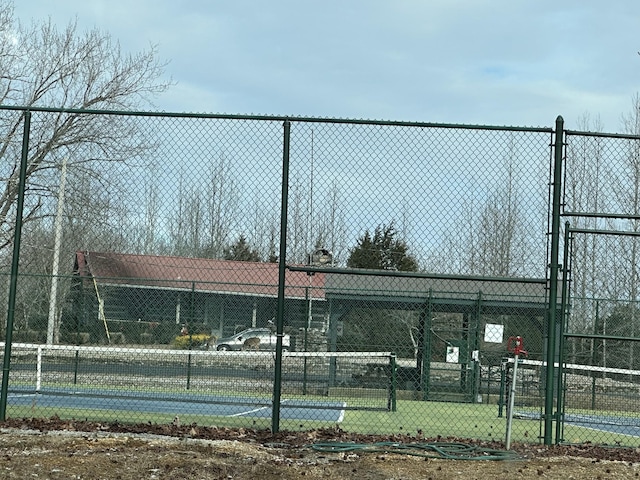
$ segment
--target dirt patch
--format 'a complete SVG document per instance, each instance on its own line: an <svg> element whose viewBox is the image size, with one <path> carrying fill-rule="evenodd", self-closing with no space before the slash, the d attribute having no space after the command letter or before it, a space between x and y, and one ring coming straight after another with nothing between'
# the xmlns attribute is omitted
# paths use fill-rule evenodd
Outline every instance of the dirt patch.
<svg viewBox="0 0 640 480"><path fill-rule="evenodd" d="M507 479L551 478L574 479L640 478L640 450L592 445L546 447L535 444L514 444L513 451L518 455L502 461L480 459L495 452L500 455L504 446L499 443L452 439L429 439L406 436L371 436L346 433L338 429L326 429L307 432L282 432L275 435L263 430L218 428L193 425L135 425L64 421L54 419L10 420L0 425L0 478L15 479L119 479L124 480L157 479L313 479L330 478L335 480L374 479ZM410 450L403 454L401 449L413 445L461 445L463 457L476 459L458 460L436 458L438 453L432 450ZM347 442L356 443L360 448L338 451L320 451L313 446L330 444L343 447Z"/></svg>

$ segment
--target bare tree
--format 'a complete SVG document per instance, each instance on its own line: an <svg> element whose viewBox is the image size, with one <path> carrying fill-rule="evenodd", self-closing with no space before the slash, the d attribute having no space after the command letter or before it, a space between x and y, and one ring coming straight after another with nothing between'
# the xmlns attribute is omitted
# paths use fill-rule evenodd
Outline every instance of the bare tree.
<svg viewBox="0 0 640 480"><path fill-rule="evenodd" d="M221 156L217 161L212 162L209 175L200 185L191 183L189 187L185 186L186 181L180 178L176 207L168 222L169 240L171 250L175 255L194 256L213 258L223 258L226 248L231 244L231 237L239 221L240 197L233 174L225 157Z"/></svg>
<svg viewBox="0 0 640 480"><path fill-rule="evenodd" d="M252 250L257 251L260 258L271 263L275 263L278 258L279 233L280 229L279 220L279 211L270 205L265 206L262 202L260 196L256 194L251 209L251 215L244 227L249 232L247 240Z"/></svg>
<svg viewBox="0 0 640 480"><path fill-rule="evenodd" d="M159 216L161 208L160 194L156 183L147 179L145 186L144 213L144 217L141 225L132 225L133 228L137 227L139 233L141 245L136 250L146 254L160 253L162 241L158 233L159 225Z"/></svg>
<svg viewBox="0 0 640 480"><path fill-rule="evenodd" d="M458 222L454 223L452 233L443 238L441 246L432 253L427 260L426 270L452 271L461 274L471 274L477 272L479 260L476 257L477 231L479 228L476 211L477 207L474 198L464 202L460 208L461 216Z"/></svg>
<svg viewBox="0 0 640 480"><path fill-rule="evenodd" d="M346 221L344 215L344 208L340 190L335 181L329 190L326 194L325 199L317 213L314 220L314 242L313 249L320 248L325 248L332 252L334 264L338 265L345 262L348 254Z"/></svg>
<svg viewBox="0 0 640 480"><path fill-rule="evenodd" d="M636 219L640 212L640 142L634 138L604 141L596 136L572 137L567 149L566 170L566 207L575 212L614 213L629 215L629 219L603 219L579 217L572 219L572 226L593 229L623 230L640 233L640 222ZM630 307L628 315L620 315L612 318L624 319L628 324L615 326L611 317L607 322L595 318L595 299L606 297L626 301L632 304L637 301L640 293L640 272L638 268L640 257L640 245L636 236L576 235L573 241L573 252L571 273L572 287L574 295L570 328L579 333L591 333L595 327L603 334L613 334L616 330L634 338L639 332L637 310ZM623 128L625 133L635 136L640 135L640 97L635 95L631 112L623 117ZM637 355L635 343L629 342L628 353L625 357L625 365L634 368ZM581 121L581 129L601 132L601 124L597 119L593 123L586 115ZM609 356L606 351L607 343L603 341L602 361L607 363ZM615 149L605 149L615 144Z"/></svg>
<svg viewBox="0 0 640 480"><path fill-rule="evenodd" d="M58 301L53 304L53 327L54 343L60 339L60 319L65 306L65 300L71 286L71 272L75 250L118 251L126 251L131 242L130 231L127 227L128 216L125 208L108 195L100 192L95 186L91 178L76 175L70 177L71 191L65 202L62 196L58 199L64 205L63 214L60 219L62 223L59 255L62 263L60 271L54 273L51 260L55 253L56 244L54 240L54 222L45 216L26 223L23 229L20 255L21 275L19 279L17 313L15 326L18 334L39 335L47 328L48 311L51 305L48 293L52 282L54 282Z"/></svg>
<svg viewBox="0 0 640 480"><path fill-rule="evenodd" d="M187 194L184 189L184 181L180 176L177 194L177 200L174 211L167 220L168 239L170 251L175 255L181 255L189 249L186 241L188 225L186 218L186 211L188 207L188 201Z"/></svg>
<svg viewBox="0 0 640 480"><path fill-rule="evenodd" d="M626 229L636 234L640 233L640 223L637 219L640 215L640 141L636 139L629 139L625 144L626 150L622 164L616 171L612 171L613 183L613 195L619 211L629 214L631 218L626 221ZM619 238L618 257L626 268L627 273L624 283L626 290L625 295L631 303L637 302L640 291L640 272L637 264L640 259L640 244L637 236ZM635 136L640 135L640 95L635 95L633 99L632 110L629 114L623 117L623 125L625 132ZM639 332L637 309L632 308L628 333L629 337L637 337ZM636 342L630 342L628 364L630 368L634 368L636 353Z"/></svg>
<svg viewBox="0 0 640 480"><path fill-rule="evenodd" d="M607 248L609 237L579 234L572 239L572 260L565 260L571 262L571 279L573 296L571 314L568 327L573 333L592 333L596 322L592 298L604 294L607 275L603 274L606 269L607 258L603 254ZM573 136L566 149L565 208L574 212L604 212L607 208L607 197L602 178L604 171L603 143L601 138L596 136ZM600 118L592 118L586 114L577 121L580 130L598 132L603 131ZM571 221L571 227L595 229L599 227L597 218L592 217L573 217ZM593 348L593 342L586 343L578 339L569 339L569 348L575 359L585 349Z"/></svg>
<svg viewBox="0 0 640 480"><path fill-rule="evenodd" d="M174 212L168 219L168 226L170 250L174 255L183 256L197 256L202 253L205 242L205 227L203 223L204 213L204 202L202 193L197 188L191 187L186 187L184 181L181 176L177 193L177 200Z"/></svg>
<svg viewBox="0 0 640 480"><path fill-rule="evenodd" d="M218 258L223 256L225 250L231 242L231 234L239 223L240 197L236 181L233 176L228 160L225 155L221 155L217 162L212 163L209 179L206 187L204 217L207 228L205 249L207 257Z"/></svg>
<svg viewBox="0 0 640 480"><path fill-rule="evenodd" d="M526 247L524 225L523 210L517 182L517 174L515 168L515 151L511 144L509 156L505 162L505 177L501 187L497 188L489 198L480 214L476 257L479 261L479 273L484 275L501 276L517 276L526 274Z"/></svg>
<svg viewBox="0 0 640 480"><path fill-rule="evenodd" d="M419 352L418 347L419 349L420 327L419 312L408 310L388 310L387 314L393 325L401 326L406 329L413 348L413 358L417 360Z"/></svg>
<svg viewBox="0 0 640 480"><path fill-rule="evenodd" d="M27 158L23 245L21 256L22 276L18 285L26 329L33 329L35 319L46 317L47 296L39 278L55 281L60 293L54 317L59 317L68 283L50 278L54 235L52 218L59 200L64 202L64 225L60 250L64 273L71 270L74 251L82 249L123 249L128 239L126 228L129 215L120 194L128 187L120 182L129 165L139 160L145 161L155 147L153 140L142 131L139 123L128 117L115 115L91 115L77 112L82 109L131 110L150 103L153 96L164 91L171 83L160 80L165 65L158 60L155 47L133 55L124 54L109 34L96 30L81 32L73 21L60 31L51 20L24 25L13 16L13 3L7 0L0 0L0 106L56 108L49 112L34 112L31 120ZM4 109L0 111L0 261L6 264L14 234L15 207L17 200L24 120L23 111ZM68 166L67 192L64 199L59 196L60 168L65 160Z"/></svg>
<svg viewBox="0 0 640 480"><path fill-rule="evenodd" d="M100 109L123 110L150 104L151 98L168 87L170 82L160 81L165 64L158 61L155 47L133 55L124 54L109 34L96 30L81 33L74 21L61 31L50 20L25 26L13 17L12 4L6 0L0 0L0 35L3 39L0 48L0 104L30 107L37 106L46 107L53 106L63 109ZM27 197L25 201L25 222L50 214L46 207L57 190L57 171L63 157L69 157L69 170L99 179L97 185L104 189L112 188L118 176L105 174L98 166L102 162L125 162L144 156L154 147L140 132L135 123L124 117L104 115L99 116L59 111L34 115L31 125L27 173ZM0 249L11 243L13 224L12 214L17 198L20 152L22 141L22 112L5 110L0 113L0 180L3 184L0 194Z"/></svg>
<svg viewBox="0 0 640 480"><path fill-rule="evenodd" d="M307 194L303 187L298 182L289 189L289 197L288 202L289 208L287 230L287 261L301 264L306 262L308 253L310 253L311 245L309 245L309 228L310 224L309 213L306 200Z"/></svg>
<svg viewBox="0 0 640 480"><path fill-rule="evenodd" d="M512 143L505 159L504 179L490 191L486 198L470 199L461 210L461 219L455 232L445 238L441 254L429 261L435 264L455 265L460 273L493 276L523 276L528 274L529 255L532 255L528 243L527 219L518 182L515 147Z"/></svg>

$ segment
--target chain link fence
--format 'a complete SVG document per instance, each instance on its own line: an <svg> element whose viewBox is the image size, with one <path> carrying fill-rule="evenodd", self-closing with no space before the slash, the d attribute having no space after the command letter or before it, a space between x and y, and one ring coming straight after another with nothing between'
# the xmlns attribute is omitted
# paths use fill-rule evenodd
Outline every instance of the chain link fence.
<svg viewBox="0 0 640 480"><path fill-rule="evenodd" d="M8 314L3 381L7 416L52 416L133 422L191 422L210 425L302 430L332 426L364 433L408 433L426 437L447 436L503 440L507 414L514 414L512 438L516 441L540 442L544 436L549 328L549 247L554 129L448 125L305 118L76 111L1 109L0 123L6 132L2 168L7 187L0 201L2 281ZM571 297L561 349L567 361L556 394L558 428L578 429L581 441L594 439L593 430L563 422L571 409L616 410L599 396L591 405L570 393L570 386L590 384L600 394L605 376L568 365L634 369L635 361L614 365L630 348L624 340L580 338L576 334L634 336L633 330L613 326L631 313L595 301L597 278L582 282L577 267L571 271ZM519 335L528 353L517 372L514 411L507 411L514 355L506 347ZM574 146L566 145L565 189L572 184ZM606 432L599 442L627 442L625 434ZM24 194L20 193L20 170L24 164ZM573 242L574 265L582 261Z"/></svg>
<svg viewBox="0 0 640 480"><path fill-rule="evenodd" d="M638 344L638 248L638 167L640 140L637 135L614 135L568 131L566 137L566 164L563 199L565 223L566 298L565 303L566 321L563 327L563 364L561 370L559 416L562 421L558 430L559 441L575 442L588 440L597 443L613 442L620 444L633 444L640 434L640 423L638 419L638 375L640 366Z"/></svg>

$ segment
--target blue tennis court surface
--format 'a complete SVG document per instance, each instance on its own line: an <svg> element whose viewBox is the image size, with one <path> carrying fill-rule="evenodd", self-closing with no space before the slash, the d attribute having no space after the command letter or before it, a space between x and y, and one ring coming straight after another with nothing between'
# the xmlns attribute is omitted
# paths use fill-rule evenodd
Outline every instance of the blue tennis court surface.
<svg viewBox="0 0 640 480"><path fill-rule="evenodd" d="M640 437L640 418L628 416L618 416L614 415L602 416L593 416L580 414L564 413L564 420L565 425L580 427L605 432ZM518 411L520 412L514 412L514 418L528 419L533 420L540 420L541 417L539 413Z"/></svg>
<svg viewBox="0 0 640 480"><path fill-rule="evenodd" d="M592 429L595 430L632 436L640 437L640 419L634 417L622 416L614 416L592 417L587 415L571 414L565 414L565 423L569 425Z"/></svg>
<svg viewBox="0 0 640 480"><path fill-rule="evenodd" d="M177 415L185 415L189 414L208 416L266 418L272 418L272 407L270 398L220 396L192 396L188 394L173 395L165 398L160 397L154 398L140 394L115 395L113 391L106 390L100 391L94 390L90 391L53 390L40 392L26 391L13 391L8 394L8 406L25 406L38 407L140 412ZM279 418L292 420L323 421L335 423L342 422L347 405L343 402L320 401L282 398Z"/></svg>

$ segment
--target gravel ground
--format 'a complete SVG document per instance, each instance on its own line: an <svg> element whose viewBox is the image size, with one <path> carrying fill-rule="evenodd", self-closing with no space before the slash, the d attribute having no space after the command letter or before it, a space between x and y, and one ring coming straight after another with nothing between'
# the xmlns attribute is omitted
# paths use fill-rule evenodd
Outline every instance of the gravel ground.
<svg viewBox="0 0 640 480"><path fill-rule="evenodd" d="M195 425L108 424L50 419L13 419L0 424L0 479L119 479L124 480L157 479L322 479L407 479L528 479L532 478L583 479L623 479L640 477L640 449L619 448L595 445L545 447L537 444L514 444L509 460L456 460L439 458L432 452L422 456L399 453L397 448L370 448L383 441L404 447L429 444L462 444L469 447L464 457L492 453L505 454L502 443L450 438L427 439L408 436L372 436L347 433L335 428L302 432L281 432L275 435L265 430L214 428ZM316 447L329 442L341 445L345 442L354 442L361 445L360 449L335 452L319 451Z"/></svg>

